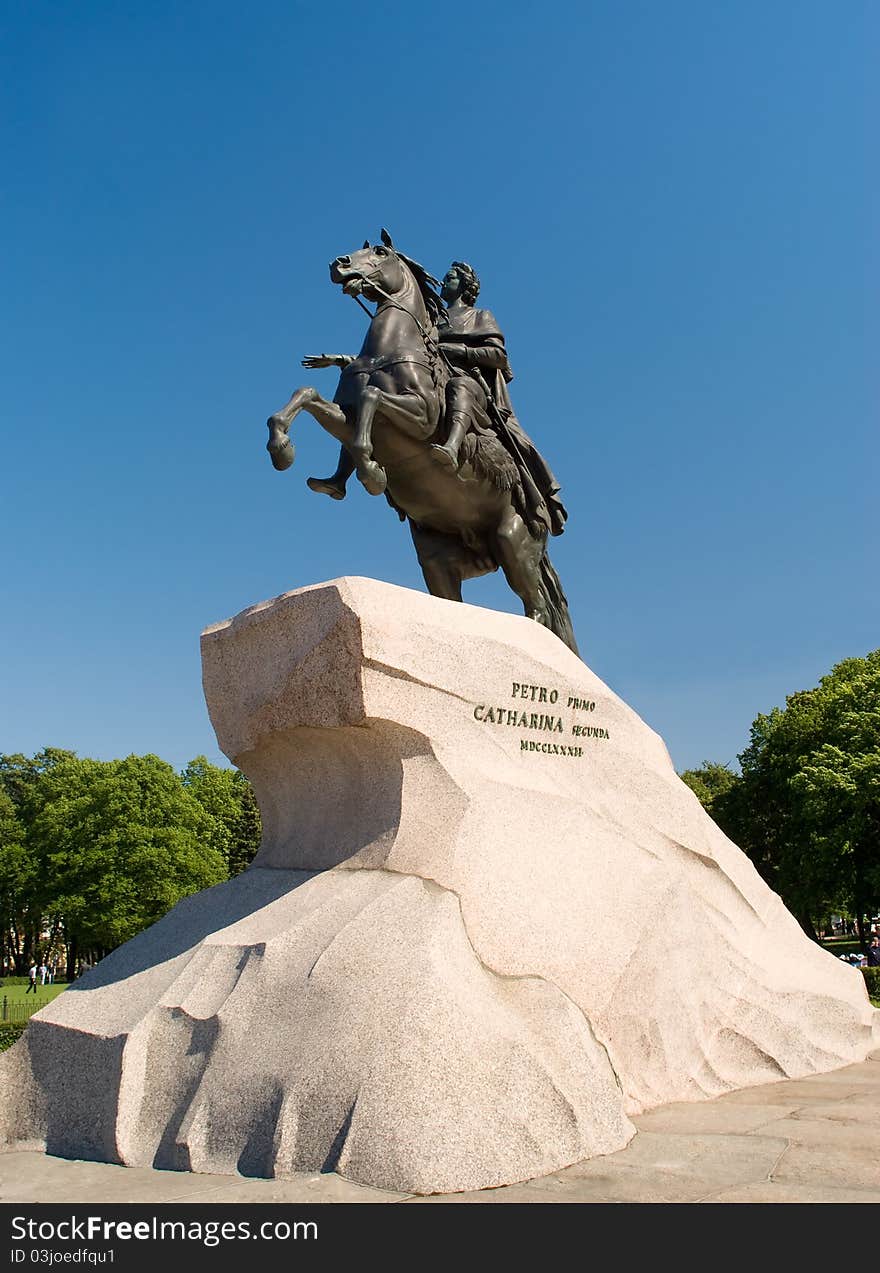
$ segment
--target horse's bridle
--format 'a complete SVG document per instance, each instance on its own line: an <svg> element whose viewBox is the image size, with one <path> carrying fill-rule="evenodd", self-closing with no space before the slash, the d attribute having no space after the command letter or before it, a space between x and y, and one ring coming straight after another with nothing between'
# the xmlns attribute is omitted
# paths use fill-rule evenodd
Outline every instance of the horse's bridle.
<svg viewBox="0 0 880 1273"><path fill-rule="evenodd" d="M359 276L361 282L372 290L378 292L386 301L412 318L424 340L428 342L429 336L415 314L404 305L398 302L375 281L376 274L369 276ZM375 315L371 314L366 305L362 302L358 293L346 293L352 296L368 316L372 319Z"/></svg>
<svg viewBox="0 0 880 1273"><path fill-rule="evenodd" d="M375 276L361 276L364 283L383 297L385 301L408 315L416 325L429 352L441 357L450 371L454 371L454 367L444 351L440 342L432 338L422 325L416 315L404 305L398 302L381 287L375 280ZM372 321L374 316L356 293L349 293Z"/></svg>

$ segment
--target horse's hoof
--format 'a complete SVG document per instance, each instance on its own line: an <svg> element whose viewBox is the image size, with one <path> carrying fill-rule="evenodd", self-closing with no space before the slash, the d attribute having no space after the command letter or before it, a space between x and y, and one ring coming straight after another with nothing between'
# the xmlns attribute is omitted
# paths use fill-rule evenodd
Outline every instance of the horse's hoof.
<svg viewBox="0 0 880 1273"><path fill-rule="evenodd" d="M293 464L295 456L295 448L288 436L279 441L271 439L267 445L273 467L279 471L285 471Z"/></svg>
<svg viewBox="0 0 880 1273"><path fill-rule="evenodd" d="M458 462L457 457L453 452L446 447L436 444L432 444L431 449L434 459L441 463L444 467L453 468L457 467Z"/></svg>
<svg viewBox="0 0 880 1273"><path fill-rule="evenodd" d="M385 492L387 485L387 478L383 469L377 464L371 461L365 461L358 469L358 477L364 487L370 495L379 496Z"/></svg>
<svg viewBox="0 0 880 1273"><path fill-rule="evenodd" d="M347 494L344 486L337 484L330 479L322 479L310 477L307 480L307 485L313 492L326 494L335 500L343 500Z"/></svg>

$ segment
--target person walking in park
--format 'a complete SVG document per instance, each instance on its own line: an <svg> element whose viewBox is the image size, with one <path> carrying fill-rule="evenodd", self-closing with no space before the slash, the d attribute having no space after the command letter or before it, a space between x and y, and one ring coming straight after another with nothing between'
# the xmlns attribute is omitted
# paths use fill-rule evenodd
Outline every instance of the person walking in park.
<svg viewBox="0 0 880 1273"><path fill-rule="evenodd" d="M29 970L29 983L26 989L25 994L26 994L32 991L36 996L37 988L37 981L38 967L35 962Z"/></svg>
<svg viewBox="0 0 880 1273"><path fill-rule="evenodd" d="M880 935L875 934L867 951L867 967L880 967Z"/></svg>

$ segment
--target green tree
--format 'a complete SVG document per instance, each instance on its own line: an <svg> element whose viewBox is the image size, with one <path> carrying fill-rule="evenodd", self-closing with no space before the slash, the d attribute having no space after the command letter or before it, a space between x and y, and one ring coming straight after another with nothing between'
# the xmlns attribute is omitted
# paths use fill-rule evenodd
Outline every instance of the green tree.
<svg viewBox="0 0 880 1273"><path fill-rule="evenodd" d="M854 915L864 945L866 934L865 917L875 913L880 903L880 649L862 658L848 659L835 666L816 688L788 696L785 707L757 717L752 726L750 744L740 757L742 779L716 800L717 821L749 854L762 875L781 896L809 934L815 937L816 922L835 909Z"/></svg>
<svg viewBox="0 0 880 1273"><path fill-rule="evenodd" d="M739 780L738 775L731 770L728 765L706 760L699 768L683 771L679 776L694 792L707 812L714 817L714 809L716 802L723 799Z"/></svg>
<svg viewBox="0 0 880 1273"><path fill-rule="evenodd" d="M45 925L41 904L42 880L28 841L29 829L41 804L42 783L56 767L76 758L73 752L56 748L45 748L32 758L19 754L0 754L0 908L3 925L3 958L19 973L25 972L40 952L39 945Z"/></svg>
<svg viewBox="0 0 880 1273"><path fill-rule="evenodd" d="M258 804L251 784L241 771L234 770L234 779L240 812L236 823L230 848L228 864L230 876L238 875L252 861L260 846L262 838L262 823Z"/></svg>
<svg viewBox="0 0 880 1273"><path fill-rule="evenodd" d="M41 778L50 773L55 766L77 758L73 751L55 748L44 748L31 759L20 753L12 754L0 754L0 787L10 798L19 818L26 820L33 803Z"/></svg>
<svg viewBox="0 0 880 1273"><path fill-rule="evenodd" d="M38 899L45 917L64 931L69 973L85 951L99 957L163 916L180 898L223 880L227 874L225 859L215 846L220 836L217 822L188 791L170 765L150 755L106 762L73 757L52 766L39 783L39 807L34 810L28 831L28 844L38 872Z"/></svg>
<svg viewBox="0 0 880 1273"><path fill-rule="evenodd" d="M866 949L868 930L864 921L880 908L880 649L865 659L850 659L838 665L820 684L822 741L808 755L791 781L798 799L802 802L804 818L810 826L814 850L821 860L832 864L837 882L836 895L856 921L862 946Z"/></svg>
<svg viewBox="0 0 880 1273"><path fill-rule="evenodd" d="M0 786L0 926L0 959L3 965L11 965L18 973L28 966L28 961L33 951L39 924L39 914L34 913L32 902L35 882L35 873L32 861L25 844L25 831L12 800Z"/></svg>
<svg viewBox="0 0 880 1273"><path fill-rule="evenodd" d="M250 863L259 847L262 832L259 811L253 791L246 777L239 770L218 767L207 761L206 757L200 756L189 762L182 774L182 781L185 788L217 822L217 838L213 845L226 859L229 876L237 875Z"/></svg>

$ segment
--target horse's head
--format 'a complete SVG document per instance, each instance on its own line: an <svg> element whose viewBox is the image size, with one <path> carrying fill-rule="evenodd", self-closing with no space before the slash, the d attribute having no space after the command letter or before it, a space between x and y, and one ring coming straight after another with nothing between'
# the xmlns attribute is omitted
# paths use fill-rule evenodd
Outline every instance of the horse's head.
<svg viewBox="0 0 880 1273"><path fill-rule="evenodd" d="M390 243L371 245L367 241L361 249L350 254L337 257L330 265L331 282L341 285L345 294L355 296L362 293L368 300L380 301L383 295L371 285L378 285L385 294L393 295L403 290L407 281L406 267Z"/></svg>

